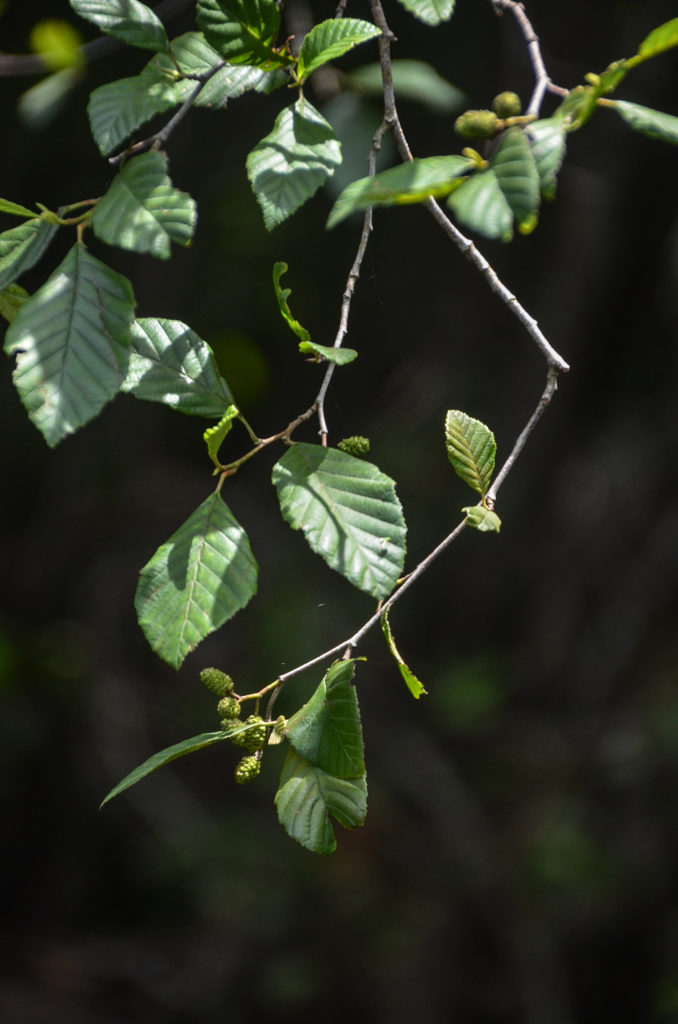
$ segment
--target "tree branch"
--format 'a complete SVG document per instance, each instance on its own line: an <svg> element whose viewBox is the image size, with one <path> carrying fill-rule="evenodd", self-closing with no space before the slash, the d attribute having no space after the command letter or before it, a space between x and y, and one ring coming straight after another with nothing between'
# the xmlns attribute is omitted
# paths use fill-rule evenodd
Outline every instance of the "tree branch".
<svg viewBox="0 0 678 1024"><path fill-rule="evenodd" d="M510 11L517 21L526 43L530 59L535 75L535 85L526 111L526 115L538 116L546 90L561 95L567 95L568 90L555 85L550 78L545 67L541 52L539 38L536 34L530 21L525 12L524 5L516 0L490 0L496 12L499 16L506 10Z"/></svg>

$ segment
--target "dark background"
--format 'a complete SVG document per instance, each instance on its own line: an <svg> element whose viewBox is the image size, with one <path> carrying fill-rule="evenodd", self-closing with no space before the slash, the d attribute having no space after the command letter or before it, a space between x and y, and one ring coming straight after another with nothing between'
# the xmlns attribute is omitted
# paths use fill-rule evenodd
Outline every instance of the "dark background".
<svg viewBox="0 0 678 1024"><path fill-rule="evenodd" d="M675 321L678 310L677 149L631 133L613 113L600 113L570 140L558 196L531 237L480 246L573 368L500 495L501 536L467 532L393 611L397 644L430 694L415 704L376 634L365 641L358 671L370 794L367 824L354 834L339 829L336 855L318 859L290 841L276 822L272 801L282 754L269 751L261 779L241 789L232 782L236 753L222 745L171 765L98 813L100 798L129 770L161 747L216 726L213 698L198 684L199 669L215 663L232 673L241 692L256 688L353 632L373 605L313 556L280 519L268 479L279 450L268 450L228 482L227 501L247 530L261 569L259 597L174 672L151 653L134 619L133 598L138 570L213 487L197 421L123 395L82 431L51 452L27 419L13 388L9 360L0 378L3 449L0 635L0 791L2 795L0 1017L9 1024L157 1024L365 1019L392 1024L455 1021L465 1024L571 1024L678 1021L678 497ZM408 520L410 569L452 528L469 495L448 466L441 437L445 410L459 407L491 424L504 457L542 392L544 364L522 329L420 208L379 212L351 315L349 341L361 358L336 374L327 404L332 443L347 434L369 434L374 462L395 479ZM277 313L269 275L276 259L288 262L293 311L320 343L331 344L360 225L323 229L333 195L326 191L269 236L245 177L244 159L290 96L245 96L220 114L196 110L170 139L173 181L198 199L201 218L193 247L164 263L91 243L91 250L132 279L140 314L182 318L211 343L243 410L260 434L275 432L311 403L319 371L295 357L296 344ZM102 193L112 173L89 137L84 105L92 87L139 70L148 55L119 51L92 63L60 112L41 129L28 129L17 114L17 99L34 79L1 78L0 195L25 204L57 205ZM478 0L460 0L452 22L433 31L389 3L385 10L398 36L393 57L425 57L478 108L507 87L529 96L532 75L515 24ZM675 2L528 3L553 79L569 87L635 49L648 31L677 14ZM619 96L678 115L678 66L674 50L634 71ZM416 156L458 151L451 118L404 101L400 113ZM0 22L0 50L25 53L30 27L42 17L76 18L66 3L7 1ZM286 690L278 709L290 713L319 682L313 671ZM22 284L33 291L73 241L66 235ZM332 16L332 4L295 5L296 18ZM188 27L181 13L168 24L172 36ZM368 59L365 46L340 66Z"/></svg>

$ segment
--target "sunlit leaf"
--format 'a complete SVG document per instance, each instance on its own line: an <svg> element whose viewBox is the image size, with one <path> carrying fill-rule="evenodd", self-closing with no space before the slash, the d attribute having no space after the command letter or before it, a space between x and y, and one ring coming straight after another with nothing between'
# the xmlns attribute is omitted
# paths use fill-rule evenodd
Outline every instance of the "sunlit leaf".
<svg viewBox="0 0 678 1024"><path fill-rule="evenodd" d="M465 514L467 524L482 532L500 532L501 525L501 521L498 515L493 511L483 505L475 505L477 506L465 507L460 510Z"/></svg>
<svg viewBox="0 0 678 1024"><path fill-rule="evenodd" d="M496 446L494 435L485 424L458 410L449 410L446 415L445 426L445 438L448 457L458 476L470 487L484 497L489 488L495 464Z"/></svg>
<svg viewBox="0 0 678 1024"><path fill-rule="evenodd" d="M163 24L151 8L138 0L70 0L70 4L74 11L82 17L94 23L102 31L132 46L159 51L168 49L168 40Z"/></svg>
<svg viewBox="0 0 678 1024"><path fill-rule="evenodd" d="M447 20L452 16L455 6L455 0L400 0L400 3L412 14L420 20L429 25L433 26Z"/></svg>
<svg viewBox="0 0 678 1024"><path fill-rule="evenodd" d="M272 479L277 491L283 517L295 529L302 529L310 548L354 585L378 599L386 597L390 593L402 571L405 553L405 524L393 481L371 463L335 449L304 443L294 443L274 467Z"/></svg>
<svg viewBox="0 0 678 1024"><path fill-rule="evenodd" d="M557 183L557 176L564 158L566 146L566 134L563 119L554 117L535 121L527 127L527 135L535 162L539 179L541 191L544 197L551 199L555 196Z"/></svg>
<svg viewBox="0 0 678 1024"><path fill-rule="evenodd" d="M245 532L216 491L205 500L154 555L141 571L135 602L139 622L153 650L176 669L198 643L243 608L256 592L258 569Z"/></svg>
<svg viewBox="0 0 678 1024"><path fill-rule="evenodd" d="M140 318L134 322L131 332L128 372L119 389L147 401L160 402L186 414L211 418L221 417L233 400L230 389L220 374L211 347L181 321L158 318Z"/></svg>
<svg viewBox="0 0 678 1024"><path fill-rule="evenodd" d="M134 297L129 281L89 254L83 243L76 243L61 264L35 294L22 305L6 336L5 352L17 355L14 382L30 417L50 446L54 446L98 414L106 403L114 397L127 370L130 327L133 319Z"/></svg>
<svg viewBox="0 0 678 1024"><path fill-rule="evenodd" d="M209 457L220 470L222 468L218 458L218 452L221 445L230 431L234 419L239 415L239 411L235 405L230 405L217 425L209 428L203 433L203 439L207 446Z"/></svg>
<svg viewBox="0 0 678 1024"><path fill-rule="evenodd" d="M166 258L170 257L170 239L185 246L190 243L197 218L196 203L189 195L174 188L167 174L167 156L154 150L128 160L124 165L95 209L90 222L96 235L106 242L139 252L148 252L157 257Z"/></svg>
<svg viewBox="0 0 678 1024"><path fill-rule="evenodd" d="M381 619L382 631L389 649L397 664L400 671L401 675L412 695L415 699L419 699L422 695L426 695L427 691L405 662L397 648L393 636L388 616L388 611L385 611Z"/></svg>
<svg viewBox="0 0 678 1024"><path fill-rule="evenodd" d="M298 80L302 82L319 67L328 62L337 59L355 46L381 34L380 30L372 23L353 18L342 18L338 19L329 19L316 24L305 36L300 50L297 68Z"/></svg>
<svg viewBox="0 0 678 1024"><path fill-rule="evenodd" d="M609 104L622 119L633 129L651 138L678 145L678 117L636 104L625 101L609 101Z"/></svg>
<svg viewBox="0 0 678 1024"><path fill-rule="evenodd" d="M290 747L282 769L279 786L275 799L279 821L290 837L312 852L328 855L336 850L336 840L330 820L330 814L345 828L356 828L364 823L367 807L367 789L365 776L353 779L341 779L329 774L299 755Z"/></svg>
<svg viewBox="0 0 678 1024"><path fill-rule="evenodd" d="M175 760L229 738L229 734L223 731L201 734L182 741L162 750L149 758L123 778L107 795L100 805L100 809L109 801L134 785L153 772Z"/></svg>
<svg viewBox="0 0 678 1024"><path fill-rule="evenodd" d="M280 25L280 12L274 0L198 0L196 15L198 24L207 40L224 59L233 64L245 64L264 66L276 61L276 55L273 51L273 44Z"/></svg>
<svg viewBox="0 0 678 1024"><path fill-rule="evenodd" d="M361 777L365 771L363 739L356 690L352 683L355 670L355 659L336 661L330 668L312 696L286 723L285 735L296 752L331 775L344 779Z"/></svg>
<svg viewBox="0 0 678 1024"><path fill-rule="evenodd" d="M257 144L247 157L247 171L252 187L261 206L266 227L270 230L288 217L309 199L332 174L341 161L340 145L330 125L307 100L303 99L284 109L277 117L272 132Z"/></svg>
<svg viewBox="0 0 678 1024"><path fill-rule="evenodd" d="M640 45L638 51L638 55L644 59L648 59L678 45L678 18L674 18L655 29L646 37Z"/></svg>
<svg viewBox="0 0 678 1024"><path fill-rule="evenodd" d="M447 202L458 220L466 227L487 237L508 242L513 236L513 212L499 184L493 168L489 167L474 174L461 184L458 189L451 194Z"/></svg>
<svg viewBox="0 0 678 1024"><path fill-rule="evenodd" d="M59 226L34 216L31 220L23 222L0 234L0 290L5 288L38 262L55 235Z"/></svg>
<svg viewBox="0 0 678 1024"><path fill-rule="evenodd" d="M345 365L357 358L358 352L351 348L323 346L310 341L299 343L299 351L303 354L313 354L323 359L338 365Z"/></svg>
<svg viewBox="0 0 678 1024"><path fill-rule="evenodd" d="M21 205L5 199L0 199L0 213L5 213L28 218L36 218L36 211L32 211Z"/></svg>
<svg viewBox="0 0 678 1024"><path fill-rule="evenodd" d="M417 158L371 176L360 179L350 184L339 196L328 218L327 227L331 228L357 210L362 210L372 206L388 206L420 202L432 196L439 197L448 195L460 184L459 177L470 171L474 165L468 158L456 155Z"/></svg>

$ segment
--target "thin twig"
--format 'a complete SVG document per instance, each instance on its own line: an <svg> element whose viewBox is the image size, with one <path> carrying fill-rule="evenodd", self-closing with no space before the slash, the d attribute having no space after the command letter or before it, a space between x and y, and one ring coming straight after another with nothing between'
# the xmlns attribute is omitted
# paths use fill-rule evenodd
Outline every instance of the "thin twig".
<svg viewBox="0 0 678 1024"><path fill-rule="evenodd" d="M555 85L548 74L545 67L541 52L539 38L535 32L531 23L525 12L524 5L516 0L491 0L497 14L502 14L504 10L510 11L516 19L526 43L530 59L535 75L535 85L526 111L526 115L538 116L546 90L561 95L567 95L568 90Z"/></svg>

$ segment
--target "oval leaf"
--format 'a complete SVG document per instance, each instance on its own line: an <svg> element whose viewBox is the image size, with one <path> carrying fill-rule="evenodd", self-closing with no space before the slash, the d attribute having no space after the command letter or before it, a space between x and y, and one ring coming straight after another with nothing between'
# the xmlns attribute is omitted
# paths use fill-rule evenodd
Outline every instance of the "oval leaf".
<svg viewBox="0 0 678 1024"><path fill-rule="evenodd" d="M280 13L274 0L198 0L196 15L198 24L204 33L209 44L215 48L222 58L233 64L264 65L276 60L276 55L273 51L273 44L280 25Z"/></svg>
<svg viewBox="0 0 678 1024"><path fill-rule="evenodd" d="M131 46L158 51L169 49L168 39L162 22L150 8L139 0L70 0L71 6L76 13L95 24L105 33L121 40Z"/></svg>
<svg viewBox="0 0 678 1024"><path fill-rule="evenodd" d="M566 147L566 134L564 122L561 118L555 117L536 121L527 127L527 136L530 144L538 175L541 192L544 197L550 199L554 198L556 193L557 175L562 165Z"/></svg>
<svg viewBox="0 0 678 1024"><path fill-rule="evenodd" d="M341 779L329 774L299 755L290 747L282 769L279 786L275 799L279 821L290 837L312 852L328 855L336 850L336 839L329 819L330 813L344 828L356 828L364 823L367 807L367 789L365 775L355 779Z"/></svg>
<svg viewBox="0 0 678 1024"><path fill-rule="evenodd" d="M513 236L513 213L492 168L488 168L472 175L468 180L463 182L456 191L452 193L447 202L458 220L468 228L488 238L509 242Z"/></svg>
<svg viewBox="0 0 678 1024"><path fill-rule="evenodd" d="M105 242L138 252L148 252L160 258L168 258L170 254L170 239L185 246L190 243L197 218L196 203L188 194L175 189L166 173L167 157L159 152L148 152L129 160L123 167L93 212L91 223L95 234Z"/></svg>
<svg viewBox="0 0 678 1024"><path fill-rule="evenodd" d="M283 518L295 529L302 529L312 550L355 586L378 599L386 597L393 589L402 571L405 553L405 524L393 481L370 463L335 449L295 442L273 468L272 481L277 490Z"/></svg>
<svg viewBox="0 0 678 1024"><path fill-rule="evenodd" d="M305 98L283 110L277 117L272 132L256 145L247 158L247 172L253 190L262 209L266 227L270 230L288 217L307 201L334 172L341 162L341 148L330 125Z"/></svg>
<svg viewBox="0 0 678 1024"><path fill-rule="evenodd" d="M474 166L472 161L462 156L453 155L417 158L372 176L360 179L350 184L339 196L328 218L327 227L331 228L355 211L374 206L388 206L421 202L432 196L439 197L448 195L459 186L459 177L469 171Z"/></svg>
<svg viewBox="0 0 678 1024"><path fill-rule="evenodd" d="M313 695L306 704L288 720L285 730L285 735L297 753L333 776L344 779L361 777L365 772L363 739L356 691L352 683L355 670L355 659L334 662Z"/></svg>
<svg viewBox="0 0 678 1024"><path fill-rule="evenodd" d="M43 434L48 444L52 447L98 414L106 403L114 397L127 370L129 334L134 312L134 296L129 281L90 255L82 243L77 243L43 286L21 306L19 313L7 332L4 351L17 354L14 382L31 419Z"/></svg>
<svg viewBox="0 0 678 1024"><path fill-rule="evenodd" d="M536 224L540 198L540 184L534 156L525 134L520 128L514 127L506 131L490 164L500 188L503 193L520 228L524 230L533 228Z"/></svg>
<svg viewBox="0 0 678 1024"><path fill-rule="evenodd" d="M157 73L145 71L139 75L117 80L94 89L90 95L87 109L91 132L102 155L108 155L141 125L157 114L164 112L181 102L180 86Z"/></svg>
<svg viewBox="0 0 678 1024"><path fill-rule="evenodd" d="M445 438L448 457L459 477L470 487L484 497L489 488L495 464L496 446L494 435L485 424L458 410L448 410L445 422Z"/></svg>
<svg viewBox="0 0 678 1024"><path fill-rule="evenodd" d="M157 318L140 318L132 324L128 372L119 390L132 394L139 399L163 403L185 414L219 419L234 400L228 386L219 373L212 348L182 321Z"/></svg>
<svg viewBox="0 0 678 1024"><path fill-rule="evenodd" d="M153 650L176 669L203 638L219 627L247 604L256 591L258 567L251 551L247 535L216 491L206 499L155 554L141 571L135 601L139 622Z"/></svg>
<svg viewBox="0 0 678 1024"><path fill-rule="evenodd" d="M624 121L633 129L651 138L678 145L678 117L636 104L624 101L609 101L609 104Z"/></svg>
<svg viewBox="0 0 678 1024"><path fill-rule="evenodd" d="M643 41L638 50L638 55L644 59L648 59L678 45L678 18L673 18L652 31Z"/></svg>
<svg viewBox="0 0 678 1024"><path fill-rule="evenodd" d="M381 30L373 24L359 19L347 18L325 20L314 26L304 38L299 55L297 70L298 79L301 83L320 66L343 55L355 46L381 34Z"/></svg>
<svg viewBox="0 0 678 1024"><path fill-rule="evenodd" d="M0 290L5 288L38 262L56 233L58 226L40 218L34 218L0 234Z"/></svg>

